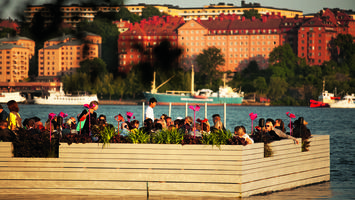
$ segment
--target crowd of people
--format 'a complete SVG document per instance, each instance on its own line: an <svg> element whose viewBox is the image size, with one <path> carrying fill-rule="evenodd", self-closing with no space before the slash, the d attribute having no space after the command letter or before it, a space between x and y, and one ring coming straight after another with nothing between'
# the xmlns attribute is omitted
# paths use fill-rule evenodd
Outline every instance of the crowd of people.
<svg viewBox="0 0 355 200"><path fill-rule="evenodd" d="M25 129L33 133L37 133L45 131L61 133L59 135L70 134L81 134L90 135L94 127L110 127L114 128L114 125L107 123L105 114L97 116L96 112L99 108L99 104L96 100L89 103L81 113L74 117L68 117L61 114L54 116L49 115L44 125L39 117L34 117L22 120L19 112L19 108L17 102L12 100L7 103L9 113L6 112L0 104L0 141L12 141L16 136L16 130L21 129ZM202 138L204 134L217 133L220 131L226 131L219 114L212 115L213 123L212 127L207 119L196 119L195 124L191 115L184 118L178 117L177 119L173 119L165 114L162 114L158 119L154 115L154 108L158 102L155 98L151 98L145 112L144 122L142 127L140 127L140 122L132 117L132 113L126 112L126 121L122 115L115 116L118 126L118 133L123 136L128 136L132 130L137 129L141 130L147 134L155 133L164 130L177 130L189 135ZM292 124L293 130L293 135L287 134L284 123L281 119L267 119L266 122L263 118L259 120L259 125L253 130L252 134L248 135L244 126L236 126L234 129L234 137L242 138L249 144L256 142L265 142L265 137L270 141L285 139L290 139L294 140L296 144L300 144L297 138L309 138L311 134L309 130L306 126L307 122L301 117Z"/></svg>

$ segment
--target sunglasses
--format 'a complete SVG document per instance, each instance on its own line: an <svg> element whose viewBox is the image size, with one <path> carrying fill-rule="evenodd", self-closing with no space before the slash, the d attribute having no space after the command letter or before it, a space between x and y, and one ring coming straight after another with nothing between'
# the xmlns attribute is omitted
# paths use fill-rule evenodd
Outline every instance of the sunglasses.
<svg viewBox="0 0 355 200"><path fill-rule="evenodd" d="M266 125L266 127L271 127L271 125Z"/></svg>

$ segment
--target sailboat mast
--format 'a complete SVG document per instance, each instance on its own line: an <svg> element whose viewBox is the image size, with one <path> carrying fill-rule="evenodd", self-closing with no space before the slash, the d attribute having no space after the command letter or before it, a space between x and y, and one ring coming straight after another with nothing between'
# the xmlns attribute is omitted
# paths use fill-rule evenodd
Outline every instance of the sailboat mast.
<svg viewBox="0 0 355 200"><path fill-rule="evenodd" d="M191 70L191 95L195 94L194 93L194 65L192 65Z"/></svg>
<svg viewBox="0 0 355 200"><path fill-rule="evenodd" d="M154 94L157 92L156 88L156 84L155 80L156 76L156 72L154 71L153 75L153 79L152 84L151 93Z"/></svg>

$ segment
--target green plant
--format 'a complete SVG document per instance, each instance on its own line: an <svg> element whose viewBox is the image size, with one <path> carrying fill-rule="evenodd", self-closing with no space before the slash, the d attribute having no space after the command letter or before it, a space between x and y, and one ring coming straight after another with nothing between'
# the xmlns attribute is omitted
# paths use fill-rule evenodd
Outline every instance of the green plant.
<svg viewBox="0 0 355 200"><path fill-rule="evenodd" d="M112 137L113 138L116 134L117 136L117 134L114 127L112 126L105 126L102 130L100 136L100 142L103 143L102 149L103 148L104 148L106 144L109 144Z"/></svg>
<svg viewBox="0 0 355 200"><path fill-rule="evenodd" d="M264 157L271 157L273 154L272 150L268 143L264 143Z"/></svg>
<svg viewBox="0 0 355 200"><path fill-rule="evenodd" d="M154 135L152 139L153 143L160 144L181 144L183 139L184 134L183 132L176 129L170 130L165 130L167 129L163 130L162 130Z"/></svg>
<svg viewBox="0 0 355 200"><path fill-rule="evenodd" d="M135 129L133 129L128 136L128 138L131 142L135 144L142 143L148 143L150 140L150 135L146 134L145 134L143 130Z"/></svg>
<svg viewBox="0 0 355 200"><path fill-rule="evenodd" d="M228 143L229 139L233 138L232 137L232 133L228 130L222 131L224 130L219 130L215 132L211 132L209 135L208 133L202 134L202 143L208 145L217 146L219 149L220 147L220 145L224 145Z"/></svg>

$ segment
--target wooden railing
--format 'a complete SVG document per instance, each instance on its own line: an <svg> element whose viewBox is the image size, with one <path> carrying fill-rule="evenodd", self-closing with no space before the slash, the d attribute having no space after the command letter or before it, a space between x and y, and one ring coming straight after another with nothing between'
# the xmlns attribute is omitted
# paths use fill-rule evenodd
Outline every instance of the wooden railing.
<svg viewBox="0 0 355 200"><path fill-rule="evenodd" d="M0 193L5 194L64 194L79 195L146 196L149 191L149 196L166 196L175 195L179 196L242 197L268 192L282 190L330 180L329 135L313 136L311 140L309 151L301 153L301 145L294 144L293 140L283 140L269 143L273 153L272 157L264 157L264 143L259 143L245 146L235 145L223 145L221 149L207 145L138 144L111 144L102 149L102 144L60 144L59 158L14 158L11 153L12 143L0 142Z"/></svg>

